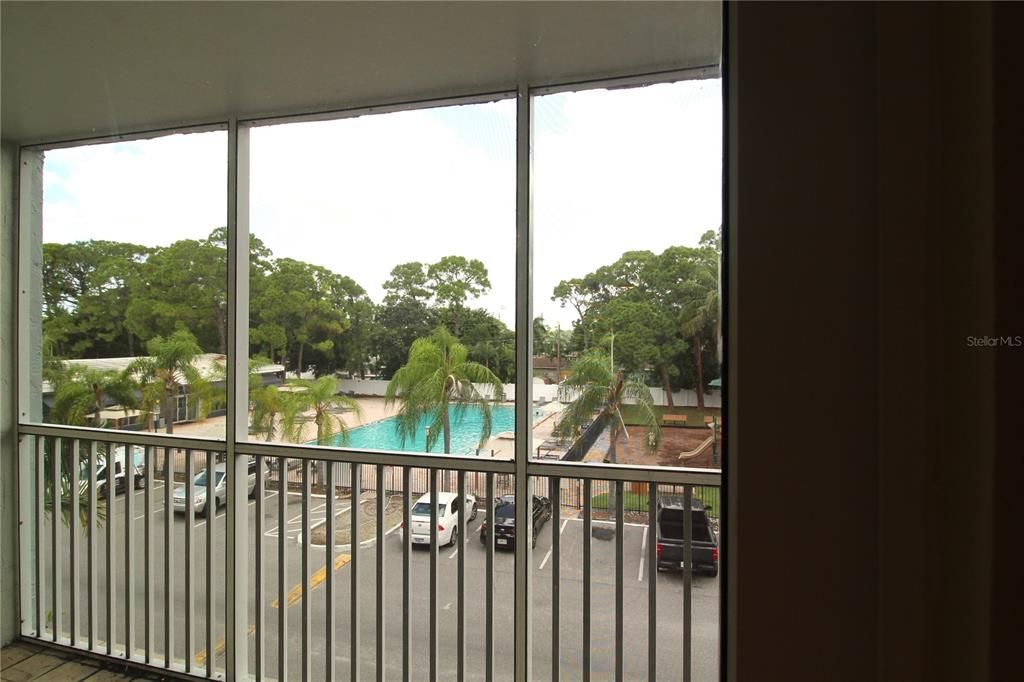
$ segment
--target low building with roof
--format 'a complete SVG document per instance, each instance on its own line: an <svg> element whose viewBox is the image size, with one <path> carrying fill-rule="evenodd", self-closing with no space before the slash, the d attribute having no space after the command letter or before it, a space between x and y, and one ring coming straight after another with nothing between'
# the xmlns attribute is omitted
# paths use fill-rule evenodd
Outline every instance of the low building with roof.
<svg viewBox="0 0 1024 682"><path fill-rule="evenodd" d="M105 403L100 411L100 425L118 429L139 430L146 428L149 414L133 408L125 408L111 400ZM223 395L226 389L226 355L216 353L205 353L195 357L193 364L201 376L209 382L214 395ZM64 365L70 368L78 367L101 371L123 372L140 357L118 357L114 358L88 358L63 360ZM177 400L175 423L195 421L202 411L200 399L190 393L188 383L181 377L181 386ZM277 385L283 383L285 378L285 366L274 363L251 368L251 373L260 376L264 385ZM53 407L56 389L52 382L44 380L42 386L43 416L47 419ZM152 416L156 428L165 427L158 409ZM225 414L225 408L206 409L207 416L219 416ZM94 415L89 415L87 419L93 427Z"/></svg>

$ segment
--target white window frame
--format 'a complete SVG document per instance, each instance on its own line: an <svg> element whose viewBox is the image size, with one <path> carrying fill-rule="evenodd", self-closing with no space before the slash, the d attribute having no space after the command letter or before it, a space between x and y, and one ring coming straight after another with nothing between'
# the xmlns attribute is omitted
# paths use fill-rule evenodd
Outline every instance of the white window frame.
<svg viewBox="0 0 1024 682"><path fill-rule="evenodd" d="M228 344L226 434L222 440L158 434L133 434L133 438L148 445L198 449L226 449L229 466L226 540L228 560L226 636L228 679L247 678L247 602L235 596L248 593L247 469L249 456L294 457L299 455L338 462L408 466L514 475L517 498L532 498L529 482L533 476L684 485L723 485L720 471L542 460L532 458L532 326L533 314L531 182L533 96L605 88L641 87L654 84L722 77L719 65L596 80L538 84L520 82L515 89L449 98L400 102L377 106L294 113L260 118L233 118L225 122L21 146L19 154L17 304L17 391L19 435L109 438L110 430L43 425L38 398L41 394L42 156L46 150L94 144L154 138L174 134L227 130L228 140L227 171ZM505 461L449 457L424 453L386 452L248 441L249 259L249 133L253 127L304 121L332 120L382 113L511 99L516 99L516 334L515 460ZM531 542L518 544L515 559L515 679L531 679ZM32 490L32 453L20 438L19 489ZM31 558L21 554L21 604L31 604L34 585ZM532 532L531 505L516 505L516 527ZM22 524L20 541L23 552L32 547L31 524ZM30 518L33 512L28 495L19 498L20 518Z"/></svg>

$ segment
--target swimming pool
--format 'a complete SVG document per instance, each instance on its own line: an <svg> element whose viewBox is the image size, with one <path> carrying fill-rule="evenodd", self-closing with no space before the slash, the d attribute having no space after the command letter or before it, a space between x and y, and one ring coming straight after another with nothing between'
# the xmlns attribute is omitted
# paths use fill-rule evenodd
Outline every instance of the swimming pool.
<svg viewBox="0 0 1024 682"><path fill-rule="evenodd" d="M348 441L342 444L340 435L335 436L331 445L355 448L418 452L425 452L425 430L431 420L422 418L413 437L407 438L403 446L396 429L396 419L393 417L355 428L350 430ZM476 406L471 406L463 410L460 419L453 408L449 408L451 419L451 454L464 455L474 455L479 442L482 419L482 410ZM492 421L491 437L503 431L514 431L514 410L513 406L499 405L491 407ZM430 452L443 454L444 448L443 437L439 437ZM538 417L539 412L534 410L534 420Z"/></svg>

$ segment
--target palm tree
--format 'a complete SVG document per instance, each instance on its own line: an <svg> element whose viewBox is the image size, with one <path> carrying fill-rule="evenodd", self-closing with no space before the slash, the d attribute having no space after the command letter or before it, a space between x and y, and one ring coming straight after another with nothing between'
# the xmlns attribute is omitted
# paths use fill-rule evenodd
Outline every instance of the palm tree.
<svg viewBox="0 0 1024 682"><path fill-rule="evenodd" d="M479 447L483 447L490 437L492 426L490 403L503 400L504 392L500 379L486 366L468 360L468 349L443 326L437 328L431 335L414 341L410 349L407 363L396 372L386 388L385 401L387 406L401 402L397 418L397 429L403 443L417 432L420 422L425 418L430 420L426 438L426 450L431 450L439 437L443 437L444 453L451 454L451 408L457 420L461 419L466 409L474 405L479 406L482 417ZM476 383L490 387L491 399L477 390Z"/></svg>
<svg viewBox="0 0 1024 682"><path fill-rule="evenodd" d="M629 435L620 409L628 401L636 405L639 420L645 429L645 447L652 452L657 449L661 435L658 418L653 408L653 399L649 389L638 374L627 376L621 371L614 371L608 357L600 351L591 350L580 357L572 366L570 375L559 388L559 400L568 404L554 430L555 435L564 438L576 438L586 424L596 417L609 430L609 446L605 462L613 464L617 462L617 443L621 435ZM613 515L615 507L615 487L610 485L607 499L609 515Z"/></svg>
<svg viewBox="0 0 1024 682"><path fill-rule="evenodd" d="M340 415L335 413L338 409L351 410L357 417L362 415L360 406L354 399L337 393L337 379L329 375L312 380L296 380L289 385L300 387L305 390L291 394L295 396L290 405L287 397L281 404L282 409L286 414L286 420L291 425L285 430L294 433L297 426L294 407L298 407L304 411L312 410L314 422L317 428L317 445L330 445L335 434L340 434L342 444L347 440L349 428Z"/></svg>
<svg viewBox="0 0 1024 682"><path fill-rule="evenodd" d="M271 441L276 432L279 420L284 410L284 395L273 384L250 389L250 400L252 408L250 432L256 435L262 435L267 442Z"/></svg>
<svg viewBox="0 0 1024 682"><path fill-rule="evenodd" d="M186 330L178 330L168 337L156 336L148 342L149 357L141 357L132 362L126 370L126 374L136 378L142 388L142 406L148 412L159 403L161 415L165 421L167 434L173 434L177 397L182 387L187 385L189 394L199 398L200 415L205 416L208 402L212 394L210 383L195 366L195 360L202 352L193 335Z"/></svg>
<svg viewBox="0 0 1024 682"><path fill-rule="evenodd" d="M85 425L91 414L94 427L104 427L105 423L101 416L102 408L108 400L119 404L127 416L128 411L136 402L134 382L125 374L111 370L100 370L79 366L70 366L58 375L50 374L55 381L54 401L51 419L55 422L72 425Z"/></svg>
<svg viewBox="0 0 1024 682"><path fill-rule="evenodd" d="M693 277L684 287L685 296L681 316L681 331L683 336L691 338L695 358L697 407L703 410L705 386L703 372L701 335L711 326L715 327L715 335L720 337L719 295L718 288L718 255L720 251L714 231L709 231L701 237L701 245L697 252Z"/></svg>
<svg viewBox="0 0 1024 682"><path fill-rule="evenodd" d="M573 364L570 375L559 388L560 400L568 403L555 429L555 434L564 438L573 438L581 431L583 426L594 419L594 413L598 413L596 419L605 424L609 431L609 448L606 461L615 464L618 438L624 434L628 437L621 411L623 405L628 401L636 405L639 420L646 430L645 444L648 449L654 451L660 441L660 429L650 390L644 383L640 375L625 376L622 371L613 371L608 357L599 351L588 351Z"/></svg>
<svg viewBox="0 0 1024 682"><path fill-rule="evenodd" d="M717 286L713 285L708 287L706 282L697 281L692 286L693 290L693 297L683 307L681 330L683 335L691 338L695 356L697 408L703 409L705 388L703 374L701 335L708 326L718 323L718 309L719 305Z"/></svg>

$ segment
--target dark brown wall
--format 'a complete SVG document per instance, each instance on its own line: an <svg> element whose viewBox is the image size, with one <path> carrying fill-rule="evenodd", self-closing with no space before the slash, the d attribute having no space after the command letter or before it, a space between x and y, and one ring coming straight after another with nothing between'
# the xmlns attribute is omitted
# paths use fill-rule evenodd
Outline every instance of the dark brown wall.
<svg viewBox="0 0 1024 682"><path fill-rule="evenodd" d="M874 672L878 547L877 369L878 365L876 295L877 139L874 8L868 5L764 5L742 4L735 36L737 80L730 91L738 118L733 191L736 195L734 302L739 323L731 331L737 354L731 370L739 385L734 393L737 467L730 481L739 506L732 529L737 535L736 569L738 680L865 680Z"/></svg>
<svg viewBox="0 0 1024 682"><path fill-rule="evenodd" d="M735 15L734 140L734 345L732 421L735 565L736 680L1019 680L1015 662L1022 634L1021 505L1024 348L972 348L967 336L1024 336L1024 185L1019 41L1024 16L1018 4L743 4ZM780 507L798 528L780 538Z"/></svg>

